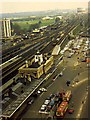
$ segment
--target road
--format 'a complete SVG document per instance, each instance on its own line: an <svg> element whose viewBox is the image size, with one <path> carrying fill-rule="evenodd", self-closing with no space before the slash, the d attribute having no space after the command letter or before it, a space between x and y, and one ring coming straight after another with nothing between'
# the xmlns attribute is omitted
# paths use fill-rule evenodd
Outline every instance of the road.
<svg viewBox="0 0 90 120"><path fill-rule="evenodd" d="M49 78L47 83L53 79L51 78L55 75L57 75L57 77L55 81L50 84L47 89L47 92L42 93L35 101L32 105L27 108L26 112L24 112L22 116L23 120L25 118L45 118L48 116L44 114L40 114L39 111L46 98L52 93L55 93L59 91L60 93L60 91L69 89L72 90L72 94L73 94L72 98L70 102L70 104L75 103L73 104L74 110L75 110L73 114L69 115L71 114L66 113L65 118L84 118L82 117L86 118L89 116L87 115L88 111L86 107L87 102L87 94L86 88L88 84L88 70L86 66L86 63L84 62L80 62L79 59L77 64L77 58L80 57L78 58L82 57L81 51L77 56L77 53L70 58L64 57L64 62L60 62L57 66L56 64L56 72ZM69 87L66 85L66 81L69 80L71 81L71 85ZM58 76L58 74L62 71L63 71L63 75L62 77ZM57 61L58 61L58 57L54 60ZM74 81L78 80L79 82L77 83ZM84 102L82 105L82 101L85 101L86 101L86 102ZM80 52L83 48L83 45L82 48L81 47ZM71 86L74 85L74 87ZM80 73L79 75L77 74ZM43 86L45 86L44 84ZM84 111L86 110L86 112ZM85 107L85 110L84 109Z"/></svg>

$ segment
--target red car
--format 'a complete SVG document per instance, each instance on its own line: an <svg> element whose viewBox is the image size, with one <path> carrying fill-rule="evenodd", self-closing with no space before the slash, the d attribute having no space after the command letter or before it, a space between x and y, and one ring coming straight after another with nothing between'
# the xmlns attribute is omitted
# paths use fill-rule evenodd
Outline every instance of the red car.
<svg viewBox="0 0 90 120"><path fill-rule="evenodd" d="M75 111L73 110L75 109L71 108L69 110L68 108L68 113L71 114Z"/></svg>

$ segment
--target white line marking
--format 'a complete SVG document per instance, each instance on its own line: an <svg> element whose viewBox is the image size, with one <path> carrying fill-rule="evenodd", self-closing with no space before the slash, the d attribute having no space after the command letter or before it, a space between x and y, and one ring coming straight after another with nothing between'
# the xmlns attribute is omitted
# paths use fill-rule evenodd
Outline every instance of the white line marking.
<svg viewBox="0 0 90 120"><path fill-rule="evenodd" d="M41 98L42 96L44 93L44 92L40 95Z"/></svg>
<svg viewBox="0 0 90 120"><path fill-rule="evenodd" d="M53 83L53 82L46 88L48 89Z"/></svg>

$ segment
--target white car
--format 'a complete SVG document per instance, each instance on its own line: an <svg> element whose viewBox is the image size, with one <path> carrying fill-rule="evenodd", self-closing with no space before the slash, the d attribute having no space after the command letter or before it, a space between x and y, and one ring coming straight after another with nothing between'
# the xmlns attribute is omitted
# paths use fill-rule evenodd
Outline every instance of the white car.
<svg viewBox="0 0 90 120"><path fill-rule="evenodd" d="M49 104L50 100L45 100L44 104L47 105Z"/></svg>
<svg viewBox="0 0 90 120"><path fill-rule="evenodd" d="M44 111L46 109L46 105L42 105L41 107L41 111Z"/></svg>
<svg viewBox="0 0 90 120"><path fill-rule="evenodd" d="M65 50L61 50L61 52L59 53L64 54Z"/></svg>
<svg viewBox="0 0 90 120"><path fill-rule="evenodd" d="M62 76L63 74L63 72L60 72L59 76Z"/></svg>
<svg viewBox="0 0 90 120"><path fill-rule="evenodd" d="M44 88L40 88L39 90L43 92L44 92L48 91Z"/></svg>

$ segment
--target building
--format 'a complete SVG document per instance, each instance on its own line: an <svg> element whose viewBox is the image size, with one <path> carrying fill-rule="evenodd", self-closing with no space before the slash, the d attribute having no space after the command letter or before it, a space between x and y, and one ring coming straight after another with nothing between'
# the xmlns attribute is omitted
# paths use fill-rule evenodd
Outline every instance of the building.
<svg viewBox="0 0 90 120"><path fill-rule="evenodd" d="M2 33L2 37L5 37L6 38L11 36L11 24L9 19L2 19L4 20L0 20L1 28Z"/></svg>
<svg viewBox="0 0 90 120"><path fill-rule="evenodd" d="M19 73L21 78L25 78L30 81L31 81L31 77L38 78L42 77L41 76L41 75L46 74L51 67L52 67L53 61L53 56L49 56L46 54L43 55L38 52L37 53L34 58L30 61L26 61L26 63L22 66L19 68Z"/></svg>
<svg viewBox="0 0 90 120"><path fill-rule="evenodd" d="M87 13L87 9L83 8L77 8L77 12L78 14Z"/></svg>

